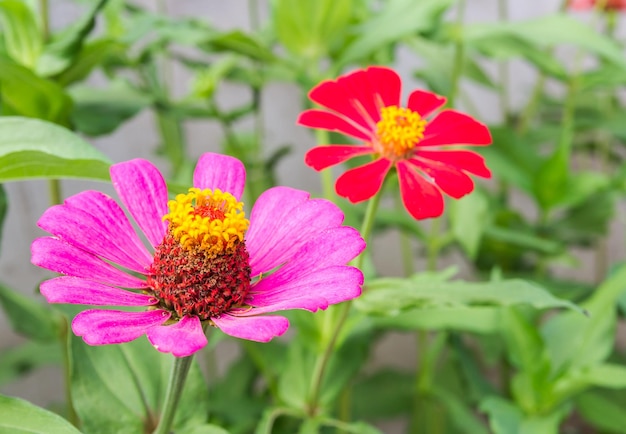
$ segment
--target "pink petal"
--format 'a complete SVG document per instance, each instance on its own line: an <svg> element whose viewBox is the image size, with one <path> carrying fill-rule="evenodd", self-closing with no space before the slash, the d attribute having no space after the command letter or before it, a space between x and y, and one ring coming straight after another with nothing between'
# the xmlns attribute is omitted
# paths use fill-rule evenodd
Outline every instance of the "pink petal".
<svg viewBox="0 0 626 434"><path fill-rule="evenodd" d="M436 185L447 194L452 197L458 199L471 192L474 188L474 184L471 178L463 172L455 168L445 165L441 163L429 160L410 159L409 162L431 177Z"/></svg>
<svg viewBox="0 0 626 434"><path fill-rule="evenodd" d="M278 270L266 277L262 277L260 282L255 285L254 291L271 290L271 286L287 285L312 273L323 273L325 268L346 264L360 254L365 249L365 242L355 228L344 226L324 230L318 233L316 237L311 239L305 244Z"/></svg>
<svg viewBox="0 0 626 434"><path fill-rule="evenodd" d="M168 225L162 218L168 211L167 205L168 197L166 185L162 175L153 164L141 158L112 165L110 169L110 173L113 184L120 198L148 239L152 246L157 247L162 241Z"/></svg>
<svg viewBox="0 0 626 434"><path fill-rule="evenodd" d="M289 309L304 309L312 311L319 309L325 309L328 305L338 303L358 297L361 293L361 286L363 282L363 275L361 271L354 267L339 265L332 266L306 273L293 279L285 279L281 276L273 277L284 269L281 269L266 278L262 278L251 290L249 305L256 307L250 312L263 313Z"/></svg>
<svg viewBox="0 0 626 434"><path fill-rule="evenodd" d="M489 145L492 141L491 134L486 126L469 116L454 110L445 110L441 112L427 124L424 132L425 136L418 144L418 147L422 147L446 145L458 144L475 145Z"/></svg>
<svg viewBox="0 0 626 434"><path fill-rule="evenodd" d="M42 282L40 286L40 291L49 303L60 303L93 305L112 306L146 306L154 304L158 301L150 295L137 293L109 286L87 279L65 276L61 276Z"/></svg>
<svg viewBox="0 0 626 434"><path fill-rule="evenodd" d="M260 342L268 342L275 337L282 335L289 328L289 323L286 318L279 316L238 317L225 314L217 318L211 318L215 325L225 333L232 336L243 339Z"/></svg>
<svg viewBox="0 0 626 434"><path fill-rule="evenodd" d="M330 112L322 110L310 109L301 113L297 121L297 124L308 127L322 129L337 132L366 141L370 141L373 134L372 129L367 129L355 123L351 122L349 118L345 118Z"/></svg>
<svg viewBox="0 0 626 434"><path fill-rule="evenodd" d="M320 146L310 149L305 156L305 164L314 169L319 171L343 162L357 156L369 154L374 152L372 148L368 146L338 145L330 145L326 146Z"/></svg>
<svg viewBox="0 0 626 434"><path fill-rule="evenodd" d="M159 351L165 353L171 353L176 357L186 357L196 352L207 345L207 340L201 324L197 316L190 317L186 316L175 324L159 326L148 329L147 336L152 345Z"/></svg>
<svg viewBox="0 0 626 434"><path fill-rule="evenodd" d="M399 180L400 190L403 203L408 212L416 219L422 219L440 216L443 212L444 206L443 197L441 193L435 186L428 182L406 161L399 161L397 165Z"/></svg>
<svg viewBox="0 0 626 434"><path fill-rule="evenodd" d="M109 310L87 310L77 314L72 323L72 329L77 336L82 336L84 341L90 345L99 345L123 343L131 341L146 333L152 327L159 326L169 319L170 313L160 310L156 310L141 312L132 312Z"/></svg>
<svg viewBox="0 0 626 434"><path fill-rule="evenodd" d="M304 244L324 230L340 226L344 217L342 212L337 206L330 202L322 199L309 200L309 193L285 187L274 187L263 193L257 200L250 214L250 226L246 236L246 246L250 256L250 265L252 269L252 276L267 272L291 258L300 248Z"/></svg>
<svg viewBox="0 0 626 434"><path fill-rule="evenodd" d="M146 288L146 282L136 277L130 275L114 267L93 255L87 252L56 238L50 237L44 237L34 240L31 246L31 262L35 265L69 276L85 278L114 286L130 288Z"/></svg>
<svg viewBox="0 0 626 434"><path fill-rule="evenodd" d="M241 199L245 185L246 173L244 165L237 159L230 156L213 153L205 153L199 159L194 172L193 183L194 187L202 189L220 190L232 194L237 200Z"/></svg>
<svg viewBox="0 0 626 434"><path fill-rule="evenodd" d="M422 118L426 118L436 110L441 107L446 103L446 97L438 95L434 93L422 90L415 90L410 94L408 102L408 108L413 111L419 113Z"/></svg>
<svg viewBox="0 0 626 434"><path fill-rule="evenodd" d="M385 158L379 158L379 159L359 167L347 171L340 176L336 182L336 191L338 195L346 198L353 203L357 203L372 198L381 188L385 177L392 165L391 161Z"/></svg>
<svg viewBox="0 0 626 434"><path fill-rule="evenodd" d="M441 162L447 165L473 174L485 178L491 178L491 171L486 167L484 159L482 156L474 152L462 150L430 151L419 150L415 157Z"/></svg>
<svg viewBox="0 0 626 434"><path fill-rule="evenodd" d="M134 271L145 274L147 268L152 262L152 258L139 239L123 211L113 199L102 193L94 191L85 191L65 200L64 204L51 207L42 215L37 224L43 229L62 239L68 243Z"/></svg>

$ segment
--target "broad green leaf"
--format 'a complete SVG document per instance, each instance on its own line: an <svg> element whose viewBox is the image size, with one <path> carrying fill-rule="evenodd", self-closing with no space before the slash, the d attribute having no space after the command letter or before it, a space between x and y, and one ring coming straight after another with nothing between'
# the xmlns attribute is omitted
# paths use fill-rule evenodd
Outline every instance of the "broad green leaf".
<svg viewBox="0 0 626 434"><path fill-rule="evenodd" d="M419 280L419 274L407 279L397 278L384 278L376 279L367 284L363 295L355 301L355 306L367 313L392 315L404 309L419 307L426 308L432 306L461 306L475 304L507 305L526 304L539 309L560 307L574 309L579 316L581 309L569 301L558 299L541 287L530 282L516 279L493 282L466 282L462 281L444 282L438 282Z"/></svg>
<svg viewBox="0 0 626 434"><path fill-rule="evenodd" d="M56 82L64 87L83 80L97 67L101 65L109 58L116 55L120 55L127 47L118 41L107 39L94 40L83 44L80 51L75 55L71 64L61 73L55 77Z"/></svg>
<svg viewBox="0 0 626 434"><path fill-rule="evenodd" d="M615 401L595 391L588 391L576 398L576 407L581 416L587 421L594 425L595 428L612 433L626 434L626 413L621 403Z"/></svg>
<svg viewBox="0 0 626 434"><path fill-rule="evenodd" d="M278 391L280 399L290 407L299 410L306 409L308 402L311 384L310 373L313 372L315 361L315 354L309 351L305 345L296 340L289 345L286 362L285 369L278 382Z"/></svg>
<svg viewBox="0 0 626 434"><path fill-rule="evenodd" d="M0 29L3 33L7 54L16 62L32 70L35 66L43 47L43 37L40 31L33 11L26 2L18 0L0 0ZM4 68L0 63L0 69Z"/></svg>
<svg viewBox="0 0 626 434"><path fill-rule="evenodd" d="M538 203L544 210L548 210L564 201L565 196L570 179L569 166L569 161L570 153L562 147L557 151L541 165L534 179L533 188L533 193Z"/></svg>
<svg viewBox="0 0 626 434"><path fill-rule="evenodd" d="M189 429L181 430L180 434L229 434L227 431L219 426L211 424L205 424L203 425L199 425Z"/></svg>
<svg viewBox="0 0 626 434"><path fill-rule="evenodd" d="M490 224L490 216L488 199L483 191L477 190L459 200L452 202L449 213L452 232L463 249L470 259L475 259L479 249L481 240L485 229Z"/></svg>
<svg viewBox="0 0 626 434"><path fill-rule="evenodd" d="M11 347L0 350L0 386L12 381L20 377L28 374L39 367L45 365L60 364L62 360L61 347L58 342L39 342L30 340L16 347Z"/></svg>
<svg viewBox="0 0 626 434"><path fill-rule="evenodd" d="M616 304L618 297L626 291L626 265L622 265L610 275L581 307L589 311L589 316L582 316L567 311L551 318L542 328L542 334L550 355L553 372L559 373L567 369L588 367L606 359L613 349L616 323Z"/></svg>
<svg viewBox="0 0 626 434"><path fill-rule="evenodd" d="M91 5L87 13L57 34L53 35L52 39L44 48L37 62L36 70L39 75L46 76L56 75L66 69L73 61L81 50L84 41L95 25L96 16L108 0L95 0Z"/></svg>
<svg viewBox="0 0 626 434"><path fill-rule="evenodd" d="M44 342L58 339L64 318L49 306L33 299L25 296L1 284L0 285L0 302L10 323L15 331L30 338Z"/></svg>
<svg viewBox="0 0 626 434"><path fill-rule="evenodd" d="M358 26L354 30L356 37L337 61L341 65L346 65L366 58L382 47L397 42L402 38L420 33L424 33L434 29L439 22L441 17L450 6L455 3L455 0L422 0L418 2L411 0L390 0L382 5L382 9L369 20Z"/></svg>
<svg viewBox="0 0 626 434"><path fill-rule="evenodd" d="M130 343L104 346L88 346L79 338L72 336L71 341L72 367L71 381L75 408L82 422L82 428L85 434L106 434L110 433L131 434L143 432L152 432L156 425L165 394L173 357L159 352L150 345L144 336ZM181 430L194 427L206 422L206 411L208 407L208 392L198 366L194 362L189 372L174 421L174 430Z"/></svg>
<svg viewBox="0 0 626 434"><path fill-rule="evenodd" d="M392 370L388 368L383 368L364 378L359 379L354 385L351 394L352 414L355 419L364 419L376 421L395 417L410 413L415 387L415 375Z"/></svg>
<svg viewBox="0 0 626 434"><path fill-rule="evenodd" d="M469 25L465 28L463 36L466 42L473 42L485 38L490 38L498 35L503 37L507 35L519 38L539 47L549 47L566 44L575 46L598 55L622 68L626 68L626 61L622 50L616 42L596 31L591 27L572 17L564 14L556 14L523 21L513 22L484 23Z"/></svg>
<svg viewBox="0 0 626 434"><path fill-rule="evenodd" d="M556 396L563 401L581 392L594 386L612 389L626 389L626 367L620 365L608 363L601 363L594 365L578 369L571 369L562 377L557 380L554 387Z"/></svg>
<svg viewBox="0 0 626 434"><path fill-rule="evenodd" d="M437 386L432 392L435 398L444 406L447 411L450 422L457 428L458 432L468 434L488 434L487 429L474 413L473 409L468 406L459 396Z"/></svg>
<svg viewBox="0 0 626 434"><path fill-rule="evenodd" d="M276 0L273 5L275 27L279 41L294 55L308 59L317 59L328 54L346 33L346 29L350 23L354 6L352 0Z"/></svg>
<svg viewBox="0 0 626 434"><path fill-rule="evenodd" d="M109 180L108 169L111 163L105 156L78 136L65 128L44 121L19 117L0 117L0 182L42 178L80 178L100 180Z"/></svg>
<svg viewBox="0 0 626 434"><path fill-rule="evenodd" d="M456 330L477 333L496 333L499 328L499 307L469 306L455 307L435 306L410 309L396 314L373 318L375 325L379 327L406 330Z"/></svg>
<svg viewBox="0 0 626 434"><path fill-rule="evenodd" d="M493 434L520 434L520 426L524 416L521 410L508 401L496 396L492 396L483 400L480 405L480 410L489 416L489 424Z"/></svg>
<svg viewBox="0 0 626 434"><path fill-rule="evenodd" d="M28 69L6 58L0 56L0 87L1 115L16 115L45 120L69 127L69 114L72 105L72 101L59 85L49 80L39 77Z"/></svg>
<svg viewBox="0 0 626 434"><path fill-rule="evenodd" d="M73 86L70 91L75 103L71 117L76 130L91 136L97 136L111 133L123 123L134 116L153 102L151 97L138 91L125 81L115 81L106 88L95 88L87 86Z"/></svg>
<svg viewBox="0 0 626 434"><path fill-rule="evenodd" d="M80 432L66 420L60 416L21 399L8 397L0 395L0 433L5 434L80 434Z"/></svg>
<svg viewBox="0 0 626 434"><path fill-rule="evenodd" d="M219 34L211 38L208 43L208 47L213 50L218 51L234 52L255 60L266 62L270 62L276 59L272 51L261 42L252 36L237 30L226 33Z"/></svg>
<svg viewBox="0 0 626 434"><path fill-rule="evenodd" d="M517 57L522 57L534 65L541 71L548 75L563 79L568 76L564 66L553 57L547 54L544 49L533 44L516 35L508 33L506 28L495 28L493 33L481 36L480 38L472 37L472 30L470 26L469 35L464 41L470 46L474 48L486 56L499 60L506 60Z"/></svg>

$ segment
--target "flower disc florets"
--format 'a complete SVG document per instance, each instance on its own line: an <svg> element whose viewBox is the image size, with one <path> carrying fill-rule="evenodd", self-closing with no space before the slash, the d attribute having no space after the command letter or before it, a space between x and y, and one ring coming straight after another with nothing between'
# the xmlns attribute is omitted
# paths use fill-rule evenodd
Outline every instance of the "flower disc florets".
<svg viewBox="0 0 626 434"><path fill-rule="evenodd" d="M196 316L203 320L216 317L238 305L242 305L250 289L250 275L249 256L244 243L244 234L250 224L243 213L243 204L230 194L215 190L190 188L188 194L179 194L176 199L168 202L169 212L163 219L169 221L169 228L161 244L157 247L148 278L148 284L158 299L160 307L167 309L180 318L184 316Z"/></svg>
<svg viewBox="0 0 626 434"><path fill-rule="evenodd" d="M424 132L427 121L421 118L420 114L407 108L400 108L393 105L381 108L381 119L376 125L376 133L379 143L375 145L376 151L392 160L399 157L403 157L413 150L419 141L424 138Z"/></svg>

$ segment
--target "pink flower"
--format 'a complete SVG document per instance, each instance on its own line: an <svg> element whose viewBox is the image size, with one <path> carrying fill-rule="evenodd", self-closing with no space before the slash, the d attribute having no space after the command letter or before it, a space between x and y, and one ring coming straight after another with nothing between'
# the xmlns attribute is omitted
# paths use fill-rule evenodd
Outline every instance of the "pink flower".
<svg viewBox="0 0 626 434"><path fill-rule="evenodd" d="M181 357L190 355L207 345L203 324L217 327L227 334L244 339L265 342L286 332L289 322L285 317L262 314L288 309L316 310L357 297L360 293L363 277L359 269L345 265L364 249L365 243L356 230L342 225L343 215L339 208L327 200L309 199L309 193L285 187L275 187L263 193L251 210L250 219L246 219L240 199L244 188L245 172L243 164L235 158L209 153L201 156L194 173L194 188L169 201L165 182L159 171L148 161L138 159L111 166L110 173L115 189L153 249L146 248L119 205L107 195L96 191L82 192L47 210L37 224L53 235L34 240L32 247L32 263L64 275L41 283L41 292L49 302L107 306L135 307L132 311L92 309L79 313L72 322L73 331L91 345L113 344L131 341L145 334L156 349Z"/></svg>
<svg viewBox="0 0 626 434"><path fill-rule="evenodd" d="M401 81L397 73L391 69L382 67L368 67L319 84L309 92L310 99L324 108L305 110L298 119L299 125L339 132L360 141L361 145L326 145L313 148L305 155L306 164L319 171L361 155L372 155L373 161L345 172L336 181L337 194L355 203L369 199L379 192L388 173L394 166L398 174L401 197L407 211L416 219L422 219L441 216L444 208L442 192L457 199L471 192L475 186L469 174L489 178L491 174L481 155L458 147L464 145L487 145L491 143L491 136L486 126L466 114L450 109L438 111L447 102L443 96L417 89L411 93L406 107L400 107Z"/></svg>

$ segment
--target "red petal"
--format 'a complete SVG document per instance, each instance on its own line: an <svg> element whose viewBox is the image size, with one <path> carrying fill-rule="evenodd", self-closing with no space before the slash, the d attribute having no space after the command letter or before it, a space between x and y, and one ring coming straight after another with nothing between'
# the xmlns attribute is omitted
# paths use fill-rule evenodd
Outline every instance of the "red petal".
<svg viewBox="0 0 626 434"><path fill-rule="evenodd" d="M418 144L419 147L459 144L476 145L486 145L490 144L492 140L490 132L486 126L469 116L454 110L444 110L428 123L424 132L425 136Z"/></svg>
<svg viewBox="0 0 626 434"><path fill-rule="evenodd" d="M330 145L328 146L320 146L310 149L305 156L305 164L317 171L319 171L343 162L357 156L373 153L373 148L365 146L341 145Z"/></svg>
<svg viewBox="0 0 626 434"><path fill-rule="evenodd" d="M436 185L447 194L452 197L458 199L471 192L474 188L474 184L471 178L463 172L457 169L439 162L431 161L427 160L423 161L416 159L410 159L409 162L431 177Z"/></svg>
<svg viewBox="0 0 626 434"><path fill-rule="evenodd" d="M324 81L310 91L309 96L311 100L350 119L369 131L373 130L380 119L380 109L386 105L399 105L401 81L398 75L391 68L371 67L366 70L359 70L343 76L334 81Z"/></svg>
<svg viewBox="0 0 626 434"><path fill-rule="evenodd" d="M351 122L347 119L339 116L333 113L321 110L311 109L312 110L307 110L300 114L297 123L307 127L318 128L337 132L366 141L370 141L372 133L359 125Z"/></svg>
<svg viewBox="0 0 626 434"><path fill-rule="evenodd" d="M427 181L406 161L399 161L396 166L397 166L401 196L404 205L408 212L417 220L440 216L443 212L444 206L443 197L440 191L432 184Z"/></svg>
<svg viewBox="0 0 626 434"><path fill-rule="evenodd" d="M408 108L413 111L419 113L422 118L426 118L433 112L442 106L446 103L446 98L431 92L420 90L415 90L410 94L408 102Z"/></svg>
<svg viewBox="0 0 626 434"><path fill-rule="evenodd" d="M471 151L461 150L429 151L419 150L415 156L417 158L422 158L435 161L438 161L448 165L484 178L491 178L491 171L486 167L484 159L481 155Z"/></svg>
<svg viewBox="0 0 626 434"><path fill-rule="evenodd" d="M370 163L347 171L338 178L336 184L336 191L338 195L346 198L353 203L361 202L370 198L376 194L380 189L385 177L392 165L391 161L384 158L381 158Z"/></svg>

